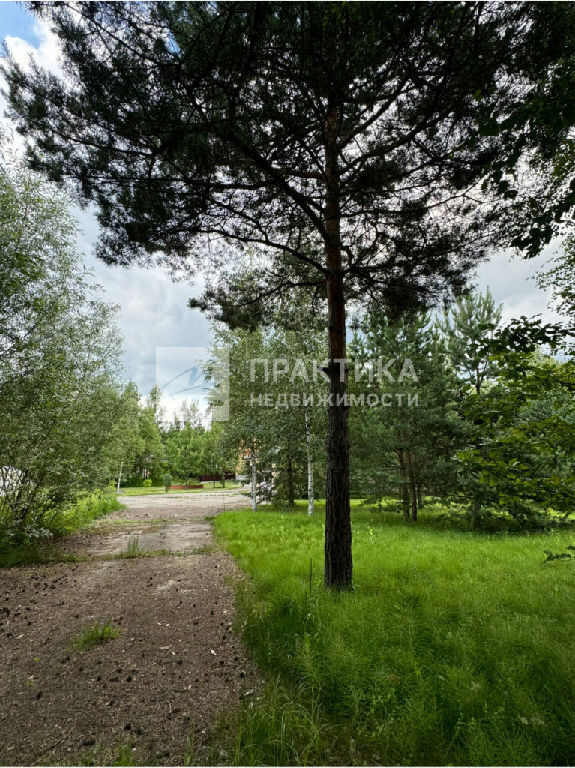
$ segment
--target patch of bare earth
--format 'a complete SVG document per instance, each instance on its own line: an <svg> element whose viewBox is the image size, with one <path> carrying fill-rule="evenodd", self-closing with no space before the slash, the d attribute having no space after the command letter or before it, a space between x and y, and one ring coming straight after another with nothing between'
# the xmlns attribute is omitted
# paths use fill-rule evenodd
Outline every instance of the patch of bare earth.
<svg viewBox="0 0 575 768"><path fill-rule="evenodd" d="M216 550L206 551L205 544L212 541L202 517L219 513L216 505L204 509L200 493L180 504L177 515L169 515L163 497L131 497L120 516L146 528L142 515L149 514L151 519L170 518L170 522L150 525L155 536L164 531L170 547L182 543L171 526L183 526L184 556L169 555L128 559L102 559L100 553L113 554L123 550L132 525L118 537L107 529L75 538L69 550L89 557L85 562L52 564L0 571L0 764L7 765L114 763L120 748L131 751L134 763L153 765L183 764L189 738L195 743L194 762L208 760L207 735L220 714L230 711L258 685L257 675L232 628L234 613L232 580L242 577L231 556ZM96 621L112 621L120 630L119 636L99 646L81 652L72 649L72 640ZM194 538L194 524L199 525L200 538Z"/></svg>

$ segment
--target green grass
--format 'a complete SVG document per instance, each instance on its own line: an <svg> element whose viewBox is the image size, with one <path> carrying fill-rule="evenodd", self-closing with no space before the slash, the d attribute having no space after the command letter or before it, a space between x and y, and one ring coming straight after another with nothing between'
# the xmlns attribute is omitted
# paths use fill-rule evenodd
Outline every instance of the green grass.
<svg viewBox="0 0 575 768"><path fill-rule="evenodd" d="M85 651L97 646L101 645L115 638L119 635L120 630L109 621L104 623L96 622L87 628L73 640L72 645L73 649L79 651Z"/></svg>
<svg viewBox="0 0 575 768"><path fill-rule="evenodd" d="M251 577L249 585L237 588L243 634L259 665L269 673L269 687L261 703L245 707L239 717L233 762L244 764L361 764L550 765L575 763L575 561L545 562L544 548L556 552L575 542L575 530L526 535L482 534L452 529L448 520L423 512L417 524L404 523L398 515L353 507L354 591L334 594L322 588L323 512L320 506L311 520L303 512L281 513L273 510L229 512L218 516L214 524L219 537ZM313 562L312 595L309 580L310 557Z"/></svg>
<svg viewBox="0 0 575 768"><path fill-rule="evenodd" d="M160 495L166 495L164 486L158 487L145 487L133 486L121 488L121 492L119 498L123 496ZM224 490L220 483L216 483L215 489L211 480L203 483L204 488L188 489L174 489L169 491L169 494L192 493L202 493L208 491L220 491ZM242 487L234 481L226 481L225 486L225 490L236 489L238 490Z"/></svg>

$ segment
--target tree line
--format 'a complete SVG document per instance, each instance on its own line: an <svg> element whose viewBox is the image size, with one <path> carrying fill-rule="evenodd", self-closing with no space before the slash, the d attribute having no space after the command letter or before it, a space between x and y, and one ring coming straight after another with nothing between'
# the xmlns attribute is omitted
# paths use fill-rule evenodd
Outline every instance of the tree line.
<svg viewBox="0 0 575 768"><path fill-rule="evenodd" d="M569 349L569 336L561 326L525 318L502 324L501 311L488 291L484 294L470 292L444 310L406 314L393 320L384 312L356 311L352 325L347 367L351 451L350 482L353 495L380 506L384 497L397 499L397 510L409 521L416 521L421 508L439 499L446 510L456 508L476 530L506 517L517 528L557 525L571 515L575 499L575 368ZM306 324L306 336L279 324L250 331L216 328L216 344L227 344L230 351L230 421L221 425L221 441L232 450L241 445L259 479L271 478L277 500L293 507L296 498L308 498L308 511L312 513L314 498L323 498L326 459L325 452L327 382L323 367L328 354L320 324Z"/></svg>

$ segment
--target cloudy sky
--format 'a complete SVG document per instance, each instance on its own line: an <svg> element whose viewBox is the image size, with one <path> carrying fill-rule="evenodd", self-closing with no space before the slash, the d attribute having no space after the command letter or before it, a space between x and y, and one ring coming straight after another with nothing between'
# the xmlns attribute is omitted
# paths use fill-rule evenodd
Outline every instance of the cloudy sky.
<svg viewBox="0 0 575 768"><path fill-rule="evenodd" d="M209 324L199 311L187 308L187 300L198 293L198 286L187 283L173 283L168 276L158 269L108 267L95 259L91 251L99 233L97 223L91 212L77 211L82 233L79 242L86 263L105 290L108 300L120 306L120 324L125 342L124 360L126 377L135 381L142 392L148 392L156 381L156 349L160 347L206 347L210 340ZM555 247L550 247L536 260L525 261L507 252L498 252L478 269L475 284L481 289L489 287L496 301L502 303L505 320L524 315L542 314L545 319L553 319L557 316L547 308L549 296L537 287L532 278L534 274L554 253ZM0 0L0 36L12 56L24 64L33 55L44 67L58 70L58 44L46 24L35 19L19 3ZM5 102L0 96L0 112L4 112Z"/></svg>

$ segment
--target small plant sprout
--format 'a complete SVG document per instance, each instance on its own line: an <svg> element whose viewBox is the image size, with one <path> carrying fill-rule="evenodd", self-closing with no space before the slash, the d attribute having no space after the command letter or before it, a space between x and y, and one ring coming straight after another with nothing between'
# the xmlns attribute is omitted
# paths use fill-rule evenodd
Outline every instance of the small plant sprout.
<svg viewBox="0 0 575 768"><path fill-rule="evenodd" d="M78 651L85 651L102 644L113 639L119 635L120 630L110 621L103 623L97 621L85 630L73 640L72 647Z"/></svg>

